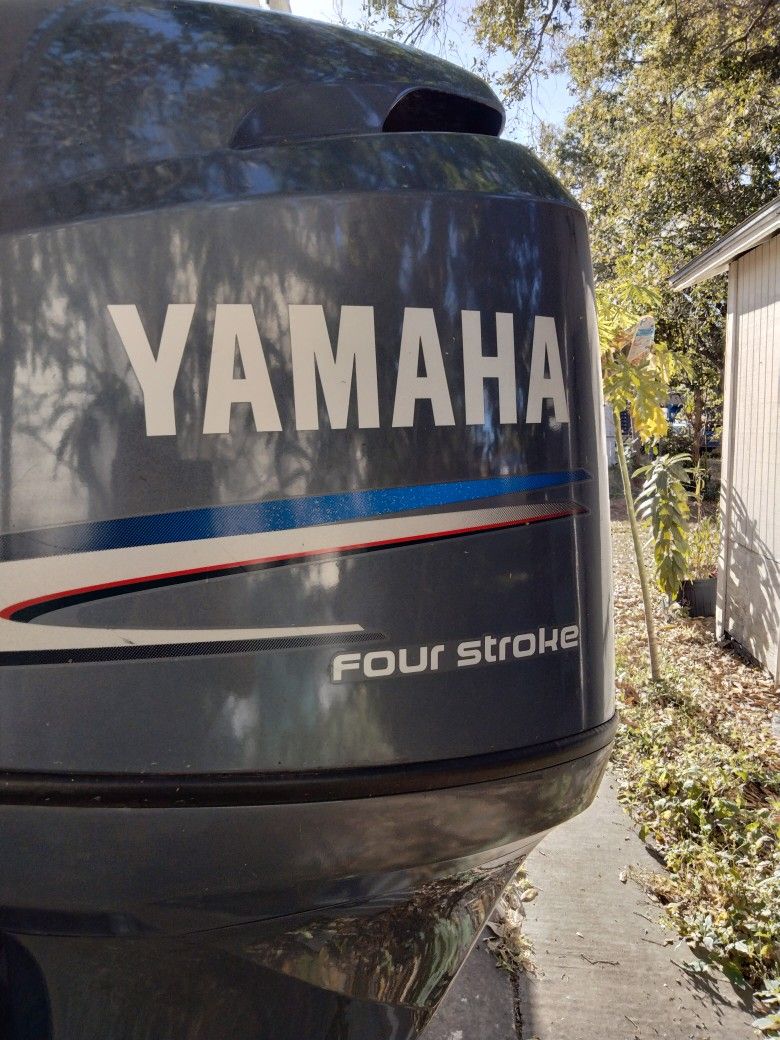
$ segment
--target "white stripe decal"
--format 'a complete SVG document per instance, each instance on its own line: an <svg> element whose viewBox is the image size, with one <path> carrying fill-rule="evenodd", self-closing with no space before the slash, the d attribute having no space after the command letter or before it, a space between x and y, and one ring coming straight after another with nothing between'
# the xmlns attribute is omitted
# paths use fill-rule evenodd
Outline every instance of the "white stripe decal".
<svg viewBox="0 0 780 1040"><path fill-rule="evenodd" d="M237 536L81 553L0 563L0 588L3 594L0 610L6 615L36 600L59 598L82 591L126 585L129 593L134 583L188 573L213 570L354 549L449 534L474 532L570 514L579 510L570 503L550 503L378 519ZM63 626L14 620L0 616L0 651L33 651L253 640L359 632L363 627L355 623L325 626L224 629L124 629Z"/></svg>

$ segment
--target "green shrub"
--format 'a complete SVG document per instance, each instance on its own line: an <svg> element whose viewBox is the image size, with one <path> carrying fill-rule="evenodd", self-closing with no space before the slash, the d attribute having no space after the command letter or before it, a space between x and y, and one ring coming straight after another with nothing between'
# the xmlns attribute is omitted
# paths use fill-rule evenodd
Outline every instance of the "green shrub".
<svg viewBox="0 0 780 1040"><path fill-rule="evenodd" d="M689 477L689 455L660 455L633 474L645 476L644 484L636 500L637 517L650 521L653 533L656 582L660 590L671 601L676 598L682 582L687 576L689 547L688 538L688 521L690 514L686 484Z"/></svg>
<svg viewBox="0 0 780 1040"><path fill-rule="evenodd" d="M764 763L760 749L745 746L743 737L715 731L686 688L691 678L676 676L646 693L633 695L622 703L623 726L617 742L615 761L623 775L620 796L640 825L641 836L657 845L671 874L659 892L673 926L694 946L718 962L735 983L757 985L780 974L780 775Z"/></svg>

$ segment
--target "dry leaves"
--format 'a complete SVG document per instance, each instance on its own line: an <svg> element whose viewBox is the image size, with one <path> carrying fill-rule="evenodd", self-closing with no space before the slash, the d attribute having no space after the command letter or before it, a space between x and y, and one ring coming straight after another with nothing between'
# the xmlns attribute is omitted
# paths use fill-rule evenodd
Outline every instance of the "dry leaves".
<svg viewBox="0 0 780 1040"><path fill-rule="evenodd" d="M659 594L654 594L654 611L662 659L685 671L696 686L700 710L712 724L738 740L748 737L752 746L758 741L763 742L767 764L780 769L780 745L772 733L772 717L780 708L780 692L767 672L751 662L733 645L721 646L714 641L714 619L690 619L676 608L668 610ZM641 683L636 673L643 669L647 653L643 606L638 582L629 526L626 520L616 520L612 523L614 592L617 660L631 662L635 665L630 676L625 669L618 669L617 684L623 700L629 704L636 703ZM651 545L645 543L647 563L651 566Z"/></svg>
<svg viewBox="0 0 780 1040"><path fill-rule="evenodd" d="M535 974L535 966L533 960L533 946L530 939L523 932L524 915L523 904L536 898L538 891L529 881L522 867L501 897L486 928L487 936L485 940L487 947L495 956L500 966L509 971L521 970L529 974Z"/></svg>

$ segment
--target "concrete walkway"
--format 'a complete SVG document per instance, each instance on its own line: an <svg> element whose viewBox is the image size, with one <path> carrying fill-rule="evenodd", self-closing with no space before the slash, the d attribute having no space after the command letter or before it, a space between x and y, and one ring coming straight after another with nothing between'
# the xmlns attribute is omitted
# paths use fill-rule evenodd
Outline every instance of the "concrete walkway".
<svg viewBox="0 0 780 1040"><path fill-rule="evenodd" d="M526 932L534 943L535 976L521 974L515 978L498 969L480 941L424 1035L424 1040L719 1040L753 1040L752 1012L725 981L716 986L685 971L680 965L693 957L687 947L658 923L662 911L633 881L621 882L621 873L629 865L657 871L661 869L640 841L615 796L614 782L608 774L592 808L552 833L529 858L525 867L540 896L527 905Z"/></svg>

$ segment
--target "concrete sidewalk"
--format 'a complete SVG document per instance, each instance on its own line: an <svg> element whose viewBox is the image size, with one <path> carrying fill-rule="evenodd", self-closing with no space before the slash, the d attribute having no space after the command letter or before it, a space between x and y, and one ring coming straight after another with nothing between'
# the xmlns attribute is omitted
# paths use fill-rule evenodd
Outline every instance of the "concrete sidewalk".
<svg viewBox="0 0 780 1040"><path fill-rule="evenodd" d="M480 941L424 1035L424 1040L695 1040L753 1040L752 1013L725 980L717 986L684 970L681 965L692 957L688 948L658 922L662 911L631 880L620 882L621 872L629 865L657 871L661 869L640 841L615 796L614 782L608 774L593 806L581 816L554 831L529 858L525 869L540 895L527 906L526 932L534 943L535 976L521 974L515 978L498 969Z"/></svg>

